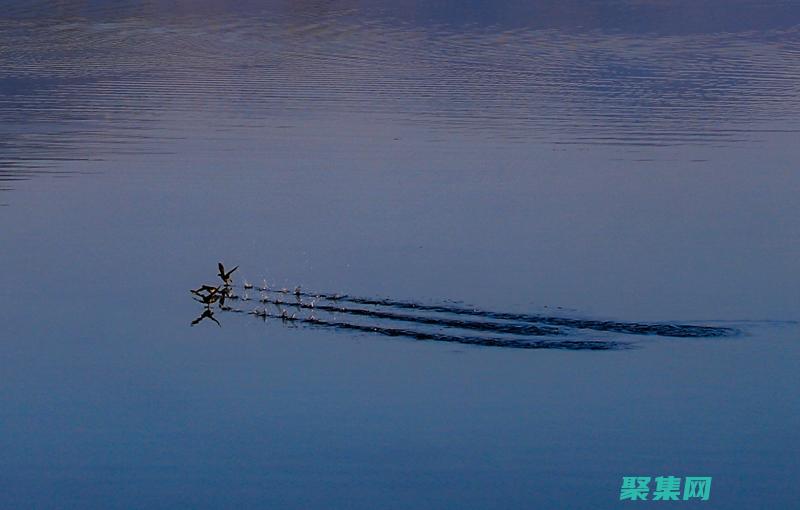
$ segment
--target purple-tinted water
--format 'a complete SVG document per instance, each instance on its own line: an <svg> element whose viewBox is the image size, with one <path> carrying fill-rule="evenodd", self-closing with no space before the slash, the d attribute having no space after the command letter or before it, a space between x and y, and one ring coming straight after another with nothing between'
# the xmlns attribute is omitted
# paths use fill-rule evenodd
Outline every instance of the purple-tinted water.
<svg viewBox="0 0 800 510"><path fill-rule="evenodd" d="M0 2L0 261L5 269L0 320L0 508L618 508L621 476L713 476L712 501L671 503L686 508L789 508L795 503L798 461L800 321L800 148L800 9L790 2L444 2L191 2ZM591 351L505 349L394 337L217 312L222 328L208 321L189 327L202 310L187 290L215 280L217 260L240 266L238 280L362 296L551 317L585 322L698 324L740 331L733 337L680 338L568 327L568 340L621 342L634 348Z"/></svg>

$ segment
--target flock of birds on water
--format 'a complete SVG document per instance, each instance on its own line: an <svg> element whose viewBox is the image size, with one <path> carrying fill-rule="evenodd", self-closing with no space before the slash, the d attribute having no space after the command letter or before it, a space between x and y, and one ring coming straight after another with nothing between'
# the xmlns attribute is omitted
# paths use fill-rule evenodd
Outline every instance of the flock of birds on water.
<svg viewBox="0 0 800 510"><path fill-rule="evenodd" d="M616 350L630 348L635 344L620 338L633 335L678 338L705 338L734 336L739 333L736 329L716 326L664 323L648 323L582 319L539 314L511 313L485 310L449 303L437 304L306 291L299 286L294 288L272 288L265 283L257 287L246 281L239 285L234 284L233 275L239 266L228 269L220 261L217 275L222 282L215 285L204 284L190 291L196 301L203 305L202 313L191 322L192 327L206 320L221 325L214 311L252 315L265 321L272 319L290 325L405 338L420 341L432 341L491 347L527 349L600 350ZM259 306L249 309L239 307L256 300ZM258 298L251 297L250 292L261 292Z"/></svg>

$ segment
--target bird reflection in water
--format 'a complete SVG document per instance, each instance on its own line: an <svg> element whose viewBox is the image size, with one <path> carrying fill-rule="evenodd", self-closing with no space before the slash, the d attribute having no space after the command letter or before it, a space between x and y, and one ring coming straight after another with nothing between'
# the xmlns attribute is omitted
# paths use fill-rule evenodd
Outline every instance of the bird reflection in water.
<svg viewBox="0 0 800 510"><path fill-rule="evenodd" d="M203 313L191 322L191 326L197 325L204 320L208 319L212 321L221 327L220 323L214 316L213 310L211 308L207 308L202 312Z"/></svg>

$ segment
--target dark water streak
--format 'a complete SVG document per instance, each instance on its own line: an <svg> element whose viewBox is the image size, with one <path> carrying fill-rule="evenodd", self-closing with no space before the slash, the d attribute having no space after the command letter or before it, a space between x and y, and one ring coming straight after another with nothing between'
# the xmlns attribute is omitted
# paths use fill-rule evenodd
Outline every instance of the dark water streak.
<svg viewBox="0 0 800 510"><path fill-rule="evenodd" d="M534 314L499 312L446 304L426 304L418 302L378 298L358 297L341 294L300 291L299 296L336 302L340 301L366 305L466 316L471 316L497 320L542 324L576 329L637 335L650 335L680 338L706 338L735 336L741 333L735 328L669 323L647 323L580 319ZM513 325L421 317L405 315L398 315L387 312L331 306L284 302L280 301L283 305L373 316L379 318L413 321L432 324L473 329L488 329L500 332L527 334L559 334L558 330L547 328ZM284 295L288 293L274 290L265 291ZM267 300L273 304L277 300ZM257 289L264 293L265 289Z"/></svg>
<svg viewBox="0 0 800 510"><path fill-rule="evenodd" d="M224 313L249 314L265 319L273 319L280 320L285 324L292 325L301 324L307 326L335 330L343 332L358 332L374 334L391 337L400 337L418 341L431 341L475 346L531 350L535 349L580 350L602 351L628 349L632 347L629 343L604 340L600 341L584 340L556 340L480 337L421 331L403 328L397 328L378 325L368 325L342 321L321 319L313 316L299 317L294 315L272 314L265 309L247 311L242 309L222 308Z"/></svg>
<svg viewBox="0 0 800 510"><path fill-rule="evenodd" d="M571 335L570 330L581 330L667 337L690 338L710 338L736 335L738 330L731 328L676 324L638 323L588 320L525 314L496 312L447 304L433 305L413 302L304 291L297 287L291 294L289 289L272 290L266 287L256 289L253 285L225 286L211 291L204 313L192 322L193 327L205 318L221 325L213 315L211 306L221 297L219 311L229 313L245 313L261 317L279 319L285 324L301 324L343 331L355 331L423 341L435 341L492 347L501 347L525 349L610 350L628 348L631 344L612 340L583 340L531 339L531 337ZM412 315L391 311L342 306L340 302L440 314L478 317L495 321L513 321L518 323L466 320L423 314ZM266 308L247 311L224 304L229 301L252 301L248 294L251 290L262 292L257 301L265 305L273 305L281 313L273 314ZM408 323L450 330L479 331L487 336L473 336L465 334L436 332L388 326L384 321ZM375 321L371 324L362 324L336 319L337 314L366 318ZM287 309L305 310L310 315L302 317L289 313ZM315 311L333 315L331 320L316 318ZM233 293L234 287L245 291L244 297ZM290 298L293 294L295 301L284 301L280 296ZM336 304L319 304L320 300ZM310 298L312 302L304 302L302 298ZM535 326L530 323L545 324Z"/></svg>

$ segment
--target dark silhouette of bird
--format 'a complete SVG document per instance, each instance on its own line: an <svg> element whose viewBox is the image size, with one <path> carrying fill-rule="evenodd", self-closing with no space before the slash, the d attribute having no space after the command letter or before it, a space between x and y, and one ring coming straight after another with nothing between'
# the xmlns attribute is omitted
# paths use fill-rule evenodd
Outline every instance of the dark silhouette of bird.
<svg viewBox="0 0 800 510"><path fill-rule="evenodd" d="M226 298L230 297L230 288L219 286L216 287L208 285L202 285L197 289L193 289L189 291L200 299L195 298L195 300L204 304L208 307L209 306L217 301L219 301L221 307L224 307Z"/></svg>
<svg viewBox="0 0 800 510"><path fill-rule="evenodd" d="M226 272L223 264L220 261L218 264L219 273L218 274L222 280L226 287L232 284L231 274L238 269L238 265L229 271Z"/></svg>
<svg viewBox="0 0 800 510"><path fill-rule="evenodd" d="M206 319L209 319L214 322L220 327L222 327L218 320L214 317L213 312L210 308L206 308L201 315L191 322L191 327L201 322Z"/></svg>
<svg viewBox="0 0 800 510"><path fill-rule="evenodd" d="M209 285L202 285L197 289L193 289L189 291L196 295L200 296L206 294L211 294L211 295L215 294L221 290L221 288L217 286L217 287Z"/></svg>
<svg viewBox="0 0 800 510"><path fill-rule="evenodd" d="M217 292L212 293L204 294L198 292L194 298L194 299L199 302L203 304L208 308L213 304L220 300L221 293Z"/></svg>

